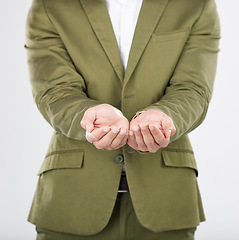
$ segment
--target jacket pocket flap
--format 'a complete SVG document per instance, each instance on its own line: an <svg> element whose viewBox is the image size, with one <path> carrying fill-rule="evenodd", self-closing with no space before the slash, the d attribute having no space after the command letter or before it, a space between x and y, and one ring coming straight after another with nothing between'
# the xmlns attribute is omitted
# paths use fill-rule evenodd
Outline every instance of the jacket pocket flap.
<svg viewBox="0 0 239 240"><path fill-rule="evenodd" d="M195 159L194 154L190 152L176 151L162 151L163 160L165 165L171 167L182 167L191 168L195 170L196 171L196 175L198 176L198 172L196 163Z"/></svg>
<svg viewBox="0 0 239 240"><path fill-rule="evenodd" d="M63 169L80 168L82 167L84 152L80 152L73 151L75 152L67 152L55 153L46 157L38 173L38 175L39 175L47 171L57 169Z"/></svg>
<svg viewBox="0 0 239 240"><path fill-rule="evenodd" d="M152 42L161 42L175 40L185 38L187 38L189 34L189 30L191 29L182 29L184 30L180 30L171 32L158 33L154 33L152 36Z"/></svg>

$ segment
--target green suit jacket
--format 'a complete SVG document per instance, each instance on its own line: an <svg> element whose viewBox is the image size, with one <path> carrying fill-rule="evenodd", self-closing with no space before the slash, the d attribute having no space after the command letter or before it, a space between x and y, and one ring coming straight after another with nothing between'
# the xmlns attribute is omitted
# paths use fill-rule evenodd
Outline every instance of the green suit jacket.
<svg viewBox="0 0 239 240"><path fill-rule="evenodd" d="M137 24L126 71L124 71L117 44L104 0L34 0L27 19L26 45L30 75L34 98L41 113L55 130L46 156L39 173L39 181L28 220L39 227L62 232L84 235L94 234L102 230L107 224L115 204L122 168L119 155L124 157L129 187L134 208L139 221L145 227L155 232L196 226L205 219L196 180L197 170L194 155L187 134L198 126L205 117L211 96L216 67L219 37L219 23L214 0L144 0ZM171 117L177 130L168 147L160 150L156 153L141 153L126 145L120 149L112 151L98 150L85 139L80 123L84 113L88 108L103 103L108 103L120 109L129 121L137 111L152 108L159 109Z"/></svg>

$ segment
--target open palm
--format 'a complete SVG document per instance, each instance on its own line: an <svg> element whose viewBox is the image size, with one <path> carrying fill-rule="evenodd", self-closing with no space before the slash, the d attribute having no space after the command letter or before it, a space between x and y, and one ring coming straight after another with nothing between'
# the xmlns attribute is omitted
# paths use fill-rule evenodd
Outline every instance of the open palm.
<svg viewBox="0 0 239 240"><path fill-rule="evenodd" d="M99 149L105 149L110 150L119 148L126 144L127 140L127 135L129 127L129 123L128 121L119 110L112 106L108 104L102 104L91 108L86 111L81 122L81 126L86 130L86 136L87 140L91 142Z"/></svg>

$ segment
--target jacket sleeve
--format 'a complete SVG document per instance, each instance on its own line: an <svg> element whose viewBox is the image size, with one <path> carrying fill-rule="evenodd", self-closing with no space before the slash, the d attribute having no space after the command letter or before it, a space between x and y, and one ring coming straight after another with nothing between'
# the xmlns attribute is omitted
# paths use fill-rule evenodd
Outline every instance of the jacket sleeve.
<svg viewBox="0 0 239 240"><path fill-rule="evenodd" d="M169 116L173 121L177 131L175 135L171 137L171 141L173 141L188 133L201 124L205 117L212 94L213 86L216 70L219 39L220 39L220 30L219 21L214 0L205 0L205 4L201 14L191 29L190 35L185 45L172 77L169 82L164 95L159 101L143 110L155 108L160 110Z"/></svg>
<svg viewBox="0 0 239 240"><path fill-rule="evenodd" d="M84 80L81 75L77 72L73 63L60 37L49 18L45 10L43 0L33 0L33 2L27 18L26 33L26 43L25 47L27 52L30 80L32 86L33 96L39 110L44 117L56 131L60 132L69 137L79 140L84 140L84 129L81 128L80 123L84 113L87 109L100 103L87 97L86 90L86 85Z"/></svg>

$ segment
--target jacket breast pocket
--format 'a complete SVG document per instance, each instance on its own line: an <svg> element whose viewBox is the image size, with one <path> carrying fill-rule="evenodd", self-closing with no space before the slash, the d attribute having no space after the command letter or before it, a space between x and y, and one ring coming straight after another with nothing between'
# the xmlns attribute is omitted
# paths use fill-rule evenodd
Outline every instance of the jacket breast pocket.
<svg viewBox="0 0 239 240"><path fill-rule="evenodd" d="M163 161L166 167L183 168L189 168L194 170L196 174L196 176L198 176L198 172L196 163L194 155L191 151L183 151L164 150L162 153Z"/></svg>
<svg viewBox="0 0 239 240"><path fill-rule="evenodd" d="M83 163L84 153L83 151L71 150L73 151L62 151L51 153L48 155L46 157L38 173L38 175L40 175L46 172L59 169L77 169L82 168Z"/></svg>
<svg viewBox="0 0 239 240"><path fill-rule="evenodd" d="M157 32L152 35L152 42L155 43L169 42L170 41L182 39L186 39L189 35L190 29L188 28L186 29L178 30L170 32Z"/></svg>

